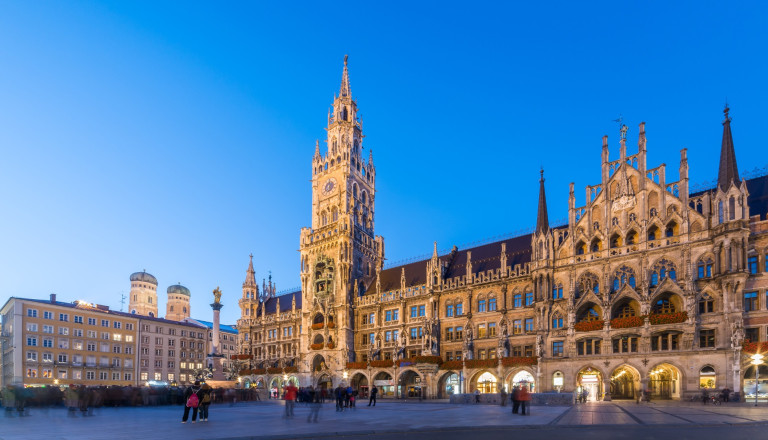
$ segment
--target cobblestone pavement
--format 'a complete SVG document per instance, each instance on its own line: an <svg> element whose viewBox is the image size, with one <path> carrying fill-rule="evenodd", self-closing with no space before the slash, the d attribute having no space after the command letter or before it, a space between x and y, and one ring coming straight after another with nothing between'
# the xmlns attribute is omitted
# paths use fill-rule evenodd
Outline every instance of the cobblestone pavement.
<svg viewBox="0 0 768 440"><path fill-rule="evenodd" d="M386 435L399 431L420 431L434 433L447 430L464 431L468 428L491 429L538 428L552 433L567 427L596 427L604 425L630 425L639 428L666 425L672 425L692 428L704 425L726 426L742 424L768 423L768 406L755 407L748 405L703 406L699 403L655 402L638 405L633 402L603 402L567 407L534 407L531 416L512 415L510 406L470 405L452 405L444 403L417 403L381 402L375 407L360 406L355 411L336 412L332 404L322 405L319 423L307 423L308 407L296 406L295 418L283 418L284 407L280 401L264 402L211 406L209 422L181 423L182 407L102 408L89 417L70 417L65 409L32 409L26 417L0 417L0 440L111 439L133 438L170 440L181 439L228 439L262 437L291 438L347 436L353 433Z"/></svg>

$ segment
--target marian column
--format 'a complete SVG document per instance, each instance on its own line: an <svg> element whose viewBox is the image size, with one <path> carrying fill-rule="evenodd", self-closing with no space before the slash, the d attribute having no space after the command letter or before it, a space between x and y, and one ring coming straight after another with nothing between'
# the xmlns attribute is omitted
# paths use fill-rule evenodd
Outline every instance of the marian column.
<svg viewBox="0 0 768 440"><path fill-rule="evenodd" d="M208 364L213 370L213 380L225 380L225 376L223 370L223 356L220 352L219 346L220 342L220 311L223 306L220 302L221 292L218 286L213 292L214 296L214 301L211 305L213 312L213 323L211 352L208 356Z"/></svg>

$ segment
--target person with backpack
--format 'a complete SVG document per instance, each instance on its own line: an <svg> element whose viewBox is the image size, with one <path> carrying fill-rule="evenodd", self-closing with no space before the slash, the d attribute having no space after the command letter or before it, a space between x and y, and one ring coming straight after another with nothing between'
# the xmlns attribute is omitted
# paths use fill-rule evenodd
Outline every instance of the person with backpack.
<svg viewBox="0 0 768 440"><path fill-rule="evenodd" d="M212 397L212 388L206 383L204 383L201 388L199 393L200 397L199 408L200 422L208 422L209 407L211 403Z"/></svg>
<svg viewBox="0 0 768 440"><path fill-rule="evenodd" d="M192 409L192 423L196 423L197 414L200 401L199 394L200 390L201 390L199 381L195 381L194 385L188 388L185 392L185 408L182 420L182 423L186 423L189 415L190 409Z"/></svg>

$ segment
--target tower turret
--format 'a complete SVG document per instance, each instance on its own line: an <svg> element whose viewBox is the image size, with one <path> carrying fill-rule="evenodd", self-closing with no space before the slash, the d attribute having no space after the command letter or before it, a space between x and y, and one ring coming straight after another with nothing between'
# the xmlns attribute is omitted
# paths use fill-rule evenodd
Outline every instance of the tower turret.
<svg viewBox="0 0 768 440"><path fill-rule="evenodd" d="M191 295L189 289L179 283L168 287L167 290L167 302L165 319L176 321L180 321L190 317L191 312L190 301L190 297Z"/></svg>

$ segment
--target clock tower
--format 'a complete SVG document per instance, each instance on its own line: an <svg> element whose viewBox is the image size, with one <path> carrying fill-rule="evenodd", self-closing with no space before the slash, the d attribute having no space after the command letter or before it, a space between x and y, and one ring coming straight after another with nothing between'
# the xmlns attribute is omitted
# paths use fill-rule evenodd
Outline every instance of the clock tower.
<svg viewBox="0 0 768 440"><path fill-rule="evenodd" d="M375 192L376 173L371 150L366 160L363 151L363 123L358 114L357 104L351 94L346 55L345 57L340 91L328 113L326 148L323 154L317 141L312 162L312 213L311 228L302 228L300 236L302 302L302 320L301 351L305 357L301 363L303 372L311 375L313 385L332 383L337 386L347 362L355 360L353 332L355 326L353 310L356 298L376 286L375 279L383 261L384 248L382 237L374 235Z"/></svg>

